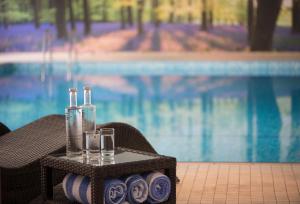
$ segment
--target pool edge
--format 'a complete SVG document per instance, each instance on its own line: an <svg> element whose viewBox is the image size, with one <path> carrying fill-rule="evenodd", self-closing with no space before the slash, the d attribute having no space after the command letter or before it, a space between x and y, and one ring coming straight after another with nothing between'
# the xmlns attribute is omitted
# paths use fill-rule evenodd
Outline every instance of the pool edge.
<svg viewBox="0 0 300 204"><path fill-rule="evenodd" d="M153 61L208 61L249 61L256 60L254 61L269 60L285 61L294 60L300 60L300 52L232 52L207 52L203 53L197 52L95 52L91 53L87 52L85 53L78 53L76 60L82 62L87 61L91 62L106 61L142 61L146 60ZM43 62L43 52L10 52L8 53L0 53L0 64L10 63L14 63ZM53 61L58 61L64 62L68 61L68 52L54 52L52 57ZM48 55L46 59L50 58Z"/></svg>

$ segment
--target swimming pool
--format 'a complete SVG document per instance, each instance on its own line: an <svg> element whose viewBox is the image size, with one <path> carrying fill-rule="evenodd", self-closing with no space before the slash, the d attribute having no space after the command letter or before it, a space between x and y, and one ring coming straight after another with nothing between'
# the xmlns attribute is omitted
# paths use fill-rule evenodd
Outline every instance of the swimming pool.
<svg viewBox="0 0 300 204"><path fill-rule="evenodd" d="M42 64L34 63L4 64L0 65L0 120L13 129L17 128L47 114L64 114L64 109L68 104L68 88L74 86L79 88L79 103L82 103L82 86L87 84L93 87L93 101L97 108L97 123L103 123L111 121L120 121L128 123L140 129L159 153L174 156L180 161L197 161L272 162L300 162L300 61L261 61L257 62L235 61L220 62L198 61L154 61L140 61L138 62L113 62L91 63L84 62L69 66L64 63Z"/></svg>

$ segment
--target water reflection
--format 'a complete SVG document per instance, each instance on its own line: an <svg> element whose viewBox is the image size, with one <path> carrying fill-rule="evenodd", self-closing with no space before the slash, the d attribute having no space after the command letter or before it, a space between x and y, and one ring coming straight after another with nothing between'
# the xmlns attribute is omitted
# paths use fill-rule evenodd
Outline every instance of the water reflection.
<svg viewBox="0 0 300 204"><path fill-rule="evenodd" d="M253 161L253 141L254 133L253 129L254 127L253 122L254 122L253 118L254 112L254 99L252 95L254 90L253 91L252 81L250 80L248 80L247 85L247 94L246 98L247 102L246 110L247 110L246 116L247 124L247 132L248 134L246 135L247 139L247 160L249 161Z"/></svg>
<svg viewBox="0 0 300 204"><path fill-rule="evenodd" d="M205 93L201 95L201 104L202 110L200 114L202 114L202 135L199 136L202 137L202 143L201 148L204 162L205 161L209 161L211 160L212 140L213 120L213 105L212 96L209 94L211 93Z"/></svg>
<svg viewBox="0 0 300 204"><path fill-rule="evenodd" d="M152 76L150 82L152 86L153 87L149 87L153 89L150 100L151 102L151 110L150 114L151 114L152 127L156 130L160 129L160 122L161 124L160 117L160 109L159 109L161 105L161 76ZM159 135L158 131L155 131L155 135ZM143 91L145 91L144 89Z"/></svg>
<svg viewBox="0 0 300 204"><path fill-rule="evenodd" d="M292 134L291 141L289 147L288 157L291 158L300 158L300 89L296 89L291 92L291 107L292 129L291 136Z"/></svg>
<svg viewBox="0 0 300 204"><path fill-rule="evenodd" d="M97 108L97 122L121 121L129 123L141 130L160 153L175 156L181 161L287 161L291 162L300 161L300 77L239 77L182 76L178 75L134 76L103 75L100 70L95 70L91 73L87 67L74 64L71 69L62 69L54 64L47 64L41 69L40 65L34 64L8 64L0 66L0 120L7 124L10 128L15 129L44 115L57 113L63 114L68 101L67 89L72 86L78 87L80 91L82 86L86 84L92 86L94 91L93 100ZM79 103L82 103L82 92L79 92ZM41 81L41 71L44 76Z"/></svg>
<svg viewBox="0 0 300 204"><path fill-rule="evenodd" d="M280 148L279 137L279 133L282 126L280 113L273 87L273 83L271 77L260 77L258 78L253 78L249 79L249 84L250 84L248 92L250 92L252 107L253 105L252 111L256 117L256 128L257 126L256 135L256 161L279 161Z"/></svg>

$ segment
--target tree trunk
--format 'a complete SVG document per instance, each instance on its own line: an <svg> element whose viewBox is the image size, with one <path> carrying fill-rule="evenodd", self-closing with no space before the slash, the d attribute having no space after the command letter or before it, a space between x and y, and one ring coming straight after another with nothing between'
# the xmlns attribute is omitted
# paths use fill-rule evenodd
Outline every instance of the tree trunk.
<svg viewBox="0 0 300 204"><path fill-rule="evenodd" d="M295 33L300 33L300 0L293 0L292 11L292 32Z"/></svg>
<svg viewBox="0 0 300 204"><path fill-rule="evenodd" d="M209 13L208 23L211 28L213 27L213 23L214 19L213 12L214 11L210 10Z"/></svg>
<svg viewBox="0 0 300 204"><path fill-rule="evenodd" d="M67 34L66 25L65 10L66 4L65 0L57 0L55 1L56 11L56 24L57 34L57 38L66 38Z"/></svg>
<svg viewBox="0 0 300 204"><path fill-rule="evenodd" d="M102 20L103 22L107 22L107 0L103 0L102 9Z"/></svg>
<svg viewBox="0 0 300 204"><path fill-rule="evenodd" d="M190 9L189 8L188 19L188 23L192 23L193 19L193 15L191 10L192 6L192 0L188 0L188 4Z"/></svg>
<svg viewBox="0 0 300 204"><path fill-rule="evenodd" d="M71 25L71 29L74 30L76 30L76 26L74 18L73 4L72 3L73 0L68 0L69 14L70 21Z"/></svg>
<svg viewBox="0 0 300 204"><path fill-rule="evenodd" d="M127 6L127 21L129 25L129 26L133 26L132 10L132 6Z"/></svg>
<svg viewBox="0 0 300 204"><path fill-rule="evenodd" d="M158 17L158 12L159 0L153 0L152 11L153 9L152 13L153 11L153 22L155 26L155 27L159 27L160 23L160 21Z"/></svg>
<svg viewBox="0 0 300 204"><path fill-rule="evenodd" d="M155 22L155 0L151 0L151 5L152 9L151 7L151 13L150 20L153 25Z"/></svg>
<svg viewBox="0 0 300 204"><path fill-rule="evenodd" d="M257 1L257 16L255 20L255 24L254 29L252 32L251 41L251 51L268 51L272 49L272 44L273 34L275 29L276 23L278 17L282 2L282 0L261 0Z"/></svg>
<svg viewBox="0 0 300 204"><path fill-rule="evenodd" d="M125 27L125 7L123 6L121 6L120 10L121 24L121 29L124 29Z"/></svg>
<svg viewBox="0 0 300 204"><path fill-rule="evenodd" d="M138 3L137 7L138 5L137 16L137 20L138 34L140 35L144 33L143 20L143 16L144 4L144 0L138 0Z"/></svg>
<svg viewBox="0 0 300 204"><path fill-rule="evenodd" d="M51 9L55 7L55 3L54 0L49 0L48 3L48 8Z"/></svg>
<svg viewBox="0 0 300 204"><path fill-rule="evenodd" d="M24 2L23 4L23 2L19 4L19 11L24 12L28 12L28 10L30 10L28 6L27 1L26 3ZM1 0L0 3L1 5Z"/></svg>
<svg viewBox="0 0 300 204"><path fill-rule="evenodd" d="M31 2L33 10L34 22L35 28L37 28L37 30L40 26L40 0L32 0Z"/></svg>
<svg viewBox="0 0 300 204"><path fill-rule="evenodd" d="M208 26L207 23L207 2L206 0L202 0L202 21L201 28L203 31L207 31Z"/></svg>
<svg viewBox="0 0 300 204"><path fill-rule="evenodd" d="M208 24L210 28L213 28L214 18L213 7L214 9L214 2L215 1L211 0L209 5L208 18Z"/></svg>
<svg viewBox="0 0 300 204"><path fill-rule="evenodd" d="M89 0L83 0L84 17L84 31L85 35L86 35L90 34L91 30L91 24L90 15Z"/></svg>
<svg viewBox="0 0 300 204"><path fill-rule="evenodd" d="M175 0L170 0L170 4L171 10L169 17L169 23L173 23L174 21L174 10Z"/></svg>
<svg viewBox="0 0 300 204"><path fill-rule="evenodd" d="M254 25L253 26L254 19L255 21L254 16L254 7L253 0L248 0L247 9L247 20L248 36L248 40L249 44L251 42L251 38Z"/></svg>
<svg viewBox="0 0 300 204"><path fill-rule="evenodd" d="M4 0L0 0L1 9L2 17L2 21L4 28L8 28L8 20L6 15L7 5L6 7L7 2Z"/></svg>
<svg viewBox="0 0 300 204"><path fill-rule="evenodd" d="M55 0L48 0L47 9L55 9ZM53 19L54 20L52 17L49 23L50 25L54 25Z"/></svg>

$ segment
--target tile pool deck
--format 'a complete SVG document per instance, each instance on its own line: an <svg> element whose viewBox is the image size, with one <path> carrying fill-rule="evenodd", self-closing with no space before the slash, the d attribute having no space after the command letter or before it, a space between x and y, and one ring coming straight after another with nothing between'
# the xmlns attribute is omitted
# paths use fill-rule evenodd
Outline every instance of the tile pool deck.
<svg viewBox="0 0 300 204"><path fill-rule="evenodd" d="M220 52L216 51L214 52L147 52L90 52L75 54L75 60L82 62L86 61L91 62L116 61L129 61L158 60L163 61L165 60L170 61L174 60L187 61L195 60L214 61L232 61L245 60L243 61L253 60L257 61L262 60L300 60L300 52L232 52ZM0 64L7 63L28 63L33 62L38 63L42 63L44 58L43 53L39 52L8 52L6 53L0 53ZM66 52L52 52L52 60L54 61L67 62L70 55ZM45 55L46 62L49 62L49 53Z"/></svg>
<svg viewBox="0 0 300 204"><path fill-rule="evenodd" d="M181 181L177 186L177 203L181 204L212 203L217 204L225 203L232 204L236 203L243 204L258 204L262 203L291 204L300 204L300 163L192 163L189 162L185 163L178 163L177 170L177 174Z"/></svg>

